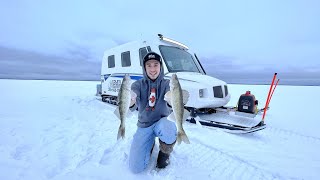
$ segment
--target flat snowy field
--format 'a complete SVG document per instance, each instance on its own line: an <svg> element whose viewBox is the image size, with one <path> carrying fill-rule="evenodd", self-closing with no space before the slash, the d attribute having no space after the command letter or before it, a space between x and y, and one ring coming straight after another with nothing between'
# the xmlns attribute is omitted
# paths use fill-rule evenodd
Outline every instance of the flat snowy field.
<svg viewBox="0 0 320 180"><path fill-rule="evenodd" d="M128 167L128 156L133 134L136 130L137 112L126 122L126 139L118 141L116 139L120 122L113 113L115 106L101 102L95 95L97 82L80 81L10 80L1 79L0 108L0 179L6 180L21 179L39 180L46 179L91 179L95 180L102 179L234 179L319 179L320 173L320 158L319 153L320 147L319 114L320 86L286 86L278 85L270 104L270 108L265 119L268 128L261 131L249 134L230 134L218 129L202 128L186 122L184 128L192 144L176 145L171 157L171 163L166 169L159 171L154 169L159 148L154 148L151 161L147 170L140 174L132 174ZM260 102L259 108L263 107L270 87L266 85L229 85L229 91L233 96L228 106L235 106L239 96L249 89Z"/></svg>

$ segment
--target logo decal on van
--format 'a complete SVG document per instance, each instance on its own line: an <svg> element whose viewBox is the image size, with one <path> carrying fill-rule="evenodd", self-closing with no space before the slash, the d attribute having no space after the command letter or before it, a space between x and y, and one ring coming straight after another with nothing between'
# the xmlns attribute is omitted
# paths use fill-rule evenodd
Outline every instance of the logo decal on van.
<svg viewBox="0 0 320 180"><path fill-rule="evenodd" d="M122 81L120 80L111 80L109 83L108 87L108 91L118 92L120 89Z"/></svg>

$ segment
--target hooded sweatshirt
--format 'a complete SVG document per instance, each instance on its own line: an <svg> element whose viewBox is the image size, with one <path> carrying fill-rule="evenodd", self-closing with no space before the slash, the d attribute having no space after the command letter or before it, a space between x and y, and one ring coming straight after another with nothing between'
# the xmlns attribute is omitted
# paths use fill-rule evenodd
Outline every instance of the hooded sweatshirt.
<svg viewBox="0 0 320 180"><path fill-rule="evenodd" d="M170 90L169 84L170 80L164 79L164 75L162 63L160 65L160 71L159 75L156 80L152 81L147 75L145 68L143 66L143 78L134 82L131 87L131 90L137 94L136 103L139 112L137 126L142 128L150 126L162 118L167 117L170 113L169 107L164 99L164 95ZM155 105L152 107L149 106L149 100L152 87L155 88L155 98L156 96Z"/></svg>

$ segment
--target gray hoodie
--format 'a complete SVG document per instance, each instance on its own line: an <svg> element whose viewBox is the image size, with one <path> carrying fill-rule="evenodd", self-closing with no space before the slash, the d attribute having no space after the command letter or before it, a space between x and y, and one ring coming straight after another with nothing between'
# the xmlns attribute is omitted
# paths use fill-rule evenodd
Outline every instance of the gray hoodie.
<svg viewBox="0 0 320 180"><path fill-rule="evenodd" d="M161 63L160 72L158 78L154 81L150 80L146 73L145 67L143 67L143 78L134 82L131 87L131 90L137 94L136 103L135 108L137 105L139 113L137 125L142 128L150 126L159 120L163 117L167 117L169 115L170 111L166 101L164 100L164 96L170 89L169 84L170 80L164 78L164 74L162 65ZM149 99L151 88L156 88L156 100L155 104L154 109L149 107Z"/></svg>

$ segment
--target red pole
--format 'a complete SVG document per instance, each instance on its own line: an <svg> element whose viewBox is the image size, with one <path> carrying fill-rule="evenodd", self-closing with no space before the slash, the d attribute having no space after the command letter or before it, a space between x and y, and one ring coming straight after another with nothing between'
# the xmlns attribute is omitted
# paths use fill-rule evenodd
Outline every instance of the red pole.
<svg viewBox="0 0 320 180"><path fill-rule="evenodd" d="M270 87L267 98L265 106L263 115L262 120L263 121L264 121L265 113L266 115L266 110L268 105L271 92L275 79L277 75L277 73L275 73L271 84Z"/></svg>
<svg viewBox="0 0 320 180"><path fill-rule="evenodd" d="M273 89L270 97L268 101L268 105L266 106L269 106L270 101L277 86L280 79L277 79L277 81Z"/></svg>

